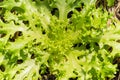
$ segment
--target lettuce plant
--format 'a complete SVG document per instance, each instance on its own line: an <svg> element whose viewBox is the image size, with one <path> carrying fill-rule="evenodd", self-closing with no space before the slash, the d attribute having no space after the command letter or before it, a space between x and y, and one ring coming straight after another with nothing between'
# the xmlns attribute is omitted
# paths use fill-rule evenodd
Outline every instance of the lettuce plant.
<svg viewBox="0 0 120 80"><path fill-rule="evenodd" d="M57 80L101 80L112 79L116 73L117 69L116 70L117 65L113 64L113 61L116 56L120 56L120 49L119 51L120 45L119 41L120 37L120 23L116 19L112 19L112 17L107 11L102 9L101 7L96 9L95 4L97 0L4 0L0 2L0 80ZM107 24L109 19L111 19L111 23L109 25ZM112 4L112 0L109 1L109 5Z"/></svg>

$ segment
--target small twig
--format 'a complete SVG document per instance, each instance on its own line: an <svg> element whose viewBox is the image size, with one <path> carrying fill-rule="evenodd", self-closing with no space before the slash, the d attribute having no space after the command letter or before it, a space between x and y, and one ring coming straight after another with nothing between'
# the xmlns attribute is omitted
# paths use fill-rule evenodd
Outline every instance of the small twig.
<svg viewBox="0 0 120 80"><path fill-rule="evenodd" d="M120 80L120 73L119 71L118 79L116 80Z"/></svg>

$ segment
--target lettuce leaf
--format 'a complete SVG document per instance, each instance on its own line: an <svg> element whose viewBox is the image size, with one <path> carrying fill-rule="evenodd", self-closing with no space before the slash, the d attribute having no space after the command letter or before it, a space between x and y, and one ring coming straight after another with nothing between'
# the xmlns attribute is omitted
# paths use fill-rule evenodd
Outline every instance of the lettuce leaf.
<svg viewBox="0 0 120 80"><path fill-rule="evenodd" d="M112 17L107 11L100 8L95 7L96 0L5 0L0 3L0 80L18 80L16 79L23 80L104 80L107 78L112 79L116 73L117 69L116 70L117 65L113 64L113 61L116 56L120 56L119 54L120 50L119 51L120 43L119 44L120 32L119 34L120 29L119 27L120 23L117 20L113 19L108 27L107 23Z"/></svg>

